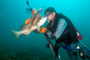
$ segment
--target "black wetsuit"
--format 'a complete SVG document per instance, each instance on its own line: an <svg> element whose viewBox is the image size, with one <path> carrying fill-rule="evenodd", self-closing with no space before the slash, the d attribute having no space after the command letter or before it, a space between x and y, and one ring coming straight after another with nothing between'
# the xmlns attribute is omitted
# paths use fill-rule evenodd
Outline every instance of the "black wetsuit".
<svg viewBox="0 0 90 60"><path fill-rule="evenodd" d="M67 23L67 26L64 31L60 38L56 40L58 41L56 41L57 43L64 42L66 44L71 44L73 42L77 42L78 40L77 34L75 29L72 23L69 19L70 18L68 18L62 14L58 13L60 14L56 14L54 21L54 23L51 28L50 24L51 24L50 22L47 26L48 30L50 30L52 32L52 36L56 30L58 23L59 19L65 19Z"/></svg>
<svg viewBox="0 0 90 60"><path fill-rule="evenodd" d="M64 19L67 23L67 25L64 31L60 37L58 37L60 38L56 40L56 43L54 49L57 57L58 55L59 44L63 42L63 43L66 45L61 47L64 47L66 49L68 54L71 59L73 58L71 57L74 57L75 60L77 60L77 56L76 52L71 52L71 49L70 51L71 48L67 48L67 45L71 45L69 44L73 43L77 44L78 40L78 37L75 29L72 23L69 19L70 18L68 18L62 14L58 13L60 14L56 14L53 25L52 24L51 20L47 26L47 29L51 32L52 32L52 36L55 40L55 36L53 36L53 35L55 32L57 28L59 20L62 19ZM72 53L72 54L71 55L71 53ZM73 56L72 55L73 53Z"/></svg>
<svg viewBox="0 0 90 60"><path fill-rule="evenodd" d="M52 39L53 37L56 41L55 47L54 47L56 58L58 55L59 44L63 42L65 45L66 46L60 45L65 49L66 49L68 54L71 59L72 60L77 60L77 52L75 51L74 52L72 48L70 49L71 46L69 46L74 44L72 44L73 42L76 47L73 47L77 49L76 50L79 50L77 48L77 44L79 41L78 42L78 37L75 29L73 24L72 23L69 18L68 18L62 14L58 13L60 14L57 13L55 17L53 25L52 26L52 21L51 20L47 23L49 24L45 26L47 29L47 34L49 30L52 34L51 33ZM59 23L58 23L60 19L64 19L67 23L67 25L64 31L60 37L56 40L56 37L53 35L57 29L57 27ZM88 49L84 48L81 46L79 47L83 48L80 50L85 51L85 52L84 52L87 57L90 58L90 51ZM35 30L36 33L39 33L41 31ZM68 45L69 49L67 47ZM81 43L80 45L82 45ZM87 50L88 51L86 51L86 50Z"/></svg>

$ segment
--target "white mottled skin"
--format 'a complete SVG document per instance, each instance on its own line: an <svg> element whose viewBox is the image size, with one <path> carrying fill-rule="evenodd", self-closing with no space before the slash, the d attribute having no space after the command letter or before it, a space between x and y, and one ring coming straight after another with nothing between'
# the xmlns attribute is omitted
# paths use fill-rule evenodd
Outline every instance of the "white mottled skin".
<svg viewBox="0 0 90 60"><path fill-rule="evenodd" d="M35 30L40 28L45 22L47 19L47 17L43 17L35 24L30 26L32 27L29 28L24 30L18 31L12 30L12 31L17 38L22 34L26 34L29 35L30 33L31 32Z"/></svg>

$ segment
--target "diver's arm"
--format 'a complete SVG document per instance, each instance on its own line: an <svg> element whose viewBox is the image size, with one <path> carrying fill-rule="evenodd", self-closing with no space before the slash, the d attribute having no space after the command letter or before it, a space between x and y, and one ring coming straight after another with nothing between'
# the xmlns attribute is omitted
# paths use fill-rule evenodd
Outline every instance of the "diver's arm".
<svg viewBox="0 0 90 60"><path fill-rule="evenodd" d="M58 25L56 30L54 34L54 35L56 39L60 38L60 37L64 31L67 25L67 23L65 19L60 19L58 23Z"/></svg>

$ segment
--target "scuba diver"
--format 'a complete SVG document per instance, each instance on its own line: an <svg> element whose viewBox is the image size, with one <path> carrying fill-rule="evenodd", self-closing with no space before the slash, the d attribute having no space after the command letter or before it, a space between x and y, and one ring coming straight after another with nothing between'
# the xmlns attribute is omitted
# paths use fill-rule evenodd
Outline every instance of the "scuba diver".
<svg viewBox="0 0 90 60"><path fill-rule="evenodd" d="M84 44L80 42L82 41L79 41L83 38L82 37L78 31L77 30L72 23L69 18L60 13L57 13L55 9L52 7L48 7L45 11L44 13L47 18L48 18L45 24L41 27L39 27L41 28L36 30L33 32L40 33L44 33L47 39L47 36L49 36L56 41L54 48L52 47L56 57L59 58L61 57L58 55L58 50L61 46L62 47L67 51L68 55L69 56L71 60L78 60L77 53L79 53L79 54L82 59L86 59L86 58L90 59L90 50L86 48ZM33 22L34 25L39 19L41 17L40 14L38 14ZM32 10L32 15L37 12L36 11L35 9L26 9L28 10ZM30 23L30 19L27 19L25 22L25 24L29 24ZM51 42L49 41L50 42L48 46L47 44L47 48L49 46ZM27 0L27 5L29 5L28 1Z"/></svg>
<svg viewBox="0 0 90 60"><path fill-rule="evenodd" d="M52 7L48 7L45 11L44 13L45 15L48 19L46 23L38 30L35 30L36 33L45 33L46 34L56 41L54 48L55 55L58 59L59 58L58 51L59 48L62 47L67 51L68 55L69 56L71 60L78 60L77 55L78 52L80 56L83 60L84 59L86 58L90 59L90 53L89 49L88 49L83 45L79 39L83 38L77 35L79 35L79 31L77 34L77 31L73 24L72 23L69 18L60 13L57 13L55 9ZM34 20L34 25L36 23Z"/></svg>

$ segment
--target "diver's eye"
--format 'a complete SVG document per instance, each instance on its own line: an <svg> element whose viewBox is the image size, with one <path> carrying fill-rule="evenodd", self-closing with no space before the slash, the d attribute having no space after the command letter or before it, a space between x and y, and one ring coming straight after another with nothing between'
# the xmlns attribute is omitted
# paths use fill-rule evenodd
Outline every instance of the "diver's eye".
<svg viewBox="0 0 90 60"><path fill-rule="evenodd" d="M49 17L50 13L48 13L44 15L47 17Z"/></svg>

